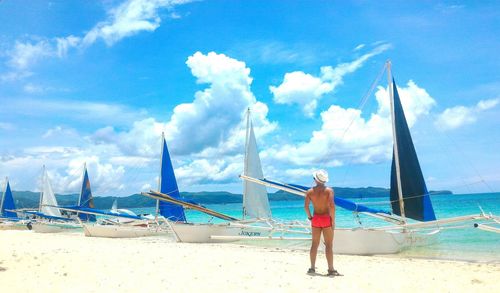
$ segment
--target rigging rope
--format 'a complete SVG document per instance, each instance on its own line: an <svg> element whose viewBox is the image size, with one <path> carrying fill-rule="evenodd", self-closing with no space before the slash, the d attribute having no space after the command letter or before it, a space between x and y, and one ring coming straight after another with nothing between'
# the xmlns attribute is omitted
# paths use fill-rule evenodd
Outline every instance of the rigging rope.
<svg viewBox="0 0 500 293"><path fill-rule="evenodd" d="M358 204L369 205L386 205L390 204L394 202L398 202L399 200L397 199L395 200L378 201L374 202L362 202ZM410 199L422 197L426 196L426 194L419 194L421 195L416 195L412 196L404 197L405 201L407 199ZM444 193L434 194L430 193L430 194L432 197L449 195ZM468 185L474 184L478 184L483 182L479 181L478 182L472 183L471 183ZM463 186L458 185L451 188L461 187Z"/></svg>
<svg viewBox="0 0 500 293"><path fill-rule="evenodd" d="M361 111L362 111L366 104L369 98L372 94L374 90L379 83L387 68L386 63L384 63L384 65L381 70L372 83L370 87L361 100L359 104L357 109ZM355 118L356 117L353 117L348 125L345 129L338 143L342 142L347 132L354 122ZM347 167L342 179L341 182L345 182L345 180L350 169L350 167ZM354 159L353 155L349 159L349 164L348 162L347 166L351 166Z"/></svg>

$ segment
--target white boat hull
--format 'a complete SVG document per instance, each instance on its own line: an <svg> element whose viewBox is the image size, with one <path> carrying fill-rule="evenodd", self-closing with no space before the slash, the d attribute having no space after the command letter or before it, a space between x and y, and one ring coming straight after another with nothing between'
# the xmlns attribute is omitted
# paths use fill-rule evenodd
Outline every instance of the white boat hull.
<svg viewBox="0 0 500 293"><path fill-rule="evenodd" d="M85 236L90 237L120 238L132 238L154 236L162 236L169 235L169 232L163 229L156 227L127 226L123 225L111 225L89 224L84 224L83 227Z"/></svg>
<svg viewBox="0 0 500 293"><path fill-rule="evenodd" d="M410 237L409 233L383 231L368 229L335 229L334 236L334 243L333 248L335 253L343 254L362 255L387 254L394 254L398 253L405 248L408 242L408 237Z"/></svg>
<svg viewBox="0 0 500 293"><path fill-rule="evenodd" d="M334 252L340 254L364 255L385 254L394 254L399 252L406 247L407 243L411 243L411 233L392 232L359 228L357 229L335 229L334 240ZM284 241L294 241L293 237L282 238L282 233L272 235L271 232L261 229L249 227L236 227L225 224L200 224L178 223L170 223L178 241L182 242L197 243L230 242L245 240L251 240L260 241L268 239L271 240L276 240L287 239ZM310 239L311 235L303 235L307 237L296 237L297 241L307 244Z"/></svg>
<svg viewBox="0 0 500 293"><path fill-rule="evenodd" d="M170 225L176 237L179 242L196 243L208 243L231 242L240 240L216 239L211 236L227 236L242 237L248 236L249 238L255 236L260 236L264 233L262 230L246 228L235 227L225 224L203 224L181 223L177 223L171 222Z"/></svg>
<svg viewBox="0 0 500 293"><path fill-rule="evenodd" d="M75 232L79 231L82 227L82 226L78 224L66 223L59 223L51 222L53 223L41 222L35 222L31 224L32 228L30 229L37 233L49 233L70 232Z"/></svg>

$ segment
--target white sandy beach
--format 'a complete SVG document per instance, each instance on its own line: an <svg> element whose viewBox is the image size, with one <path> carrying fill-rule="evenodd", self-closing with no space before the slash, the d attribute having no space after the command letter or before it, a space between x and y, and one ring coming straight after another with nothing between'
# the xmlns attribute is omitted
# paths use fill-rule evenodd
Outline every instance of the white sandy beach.
<svg viewBox="0 0 500 293"><path fill-rule="evenodd" d="M8 288L10 292L242 292L377 292L398 290L404 292L500 292L500 264L472 263L453 261L335 255L335 267L345 276L332 278L321 276L309 276L305 273L308 267L308 252L304 251L251 247L234 244L192 244L174 243L170 238L110 239L84 237L83 233L63 234L39 234L28 231L0 231L0 282L2 290ZM317 264L317 272L326 274L326 262L320 253Z"/></svg>

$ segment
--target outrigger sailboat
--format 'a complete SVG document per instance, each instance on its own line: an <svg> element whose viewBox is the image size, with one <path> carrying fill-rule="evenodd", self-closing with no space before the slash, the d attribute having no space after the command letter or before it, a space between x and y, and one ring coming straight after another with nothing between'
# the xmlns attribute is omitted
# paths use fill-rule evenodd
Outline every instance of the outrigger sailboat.
<svg viewBox="0 0 500 293"><path fill-rule="evenodd" d="M272 218L266 189L259 181L244 180L243 220L230 219L227 223L215 224L171 223L172 229L180 242L227 242L243 240L255 240L259 241L264 240L308 241L312 238L309 224L299 221L283 222ZM400 234L364 229L337 229L335 246L338 253L351 254L374 254L393 253L399 251L398 242L402 242L403 238ZM248 111L247 120L247 130L245 150L244 172L241 178L263 178L263 174L252 124ZM335 203L350 210L366 211L378 215L383 215L389 217L388 213L362 206L341 198L337 198Z"/></svg>
<svg viewBox="0 0 500 293"><path fill-rule="evenodd" d="M9 182L8 177L5 180L5 187L2 198L0 204L0 230L23 230L27 229L26 224L24 220L18 217L16 210L15 204Z"/></svg>
<svg viewBox="0 0 500 293"><path fill-rule="evenodd" d="M60 207L61 210L83 214L95 217L98 216L105 217L94 222L84 222L78 219L86 237L124 238L131 238L136 237L151 236L156 234L158 229L154 230L148 229L150 224L148 220L128 210L109 210L109 211L92 208L75 206L71 207Z"/></svg>
<svg viewBox="0 0 500 293"><path fill-rule="evenodd" d="M390 63L387 63L394 145L391 175L391 196L392 212L367 207L339 197L335 197L335 204L356 214L362 213L397 225L376 227L336 228L334 243L336 253L364 255L397 253L406 248L415 245L423 245L430 236L438 232L446 224L467 221L498 221L498 218L484 213L448 219L436 220L429 194L420 168L395 82L391 76ZM240 220L229 216L220 214L200 206L189 204L179 199L172 198L170 194L177 192L177 186L164 192L150 192L143 195L207 213L228 221L222 224L200 224L181 222L171 222L172 229L180 242L223 242L243 240L270 240L305 241L312 239L308 222L282 222L272 218L268 205L264 186L275 188L299 195L304 196L308 188L300 185L282 183L265 179L263 176L251 122L247 121L247 132L244 175L239 176L245 181L243 215L253 218ZM484 224L477 224L478 228L489 231L497 228ZM261 188L257 188L249 183L263 185ZM408 218L419 222L409 223Z"/></svg>
<svg viewBox="0 0 500 293"><path fill-rule="evenodd" d="M68 217L63 217L60 210L54 206L57 206L57 201L50 182L45 166L43 166L42 171L42 180L41 178L42 186L40 196L39 206L38 210L26 209L18 209L17 211L22 214L32 217L30 221L26 224L27 228L31 230L34 222L39 222L43 223L46 222L69 223L74 220Z"/></svg>
<svg viewBox="0 0 500 293"><path fill-rule="evenodd" d="M175 205L170 203L157 200L157 203L155 215L139 216L129 211L120 210L115 207L108 212L95 209L68 209L70 210L88 214L98 215L108 217L97 223L84 223L83 225L85 236L94 237L123 238L128 238L152 236L160 236L171 235L170 228L166 221L168 219L172 221L185 221L185 215L182 206ZM162 144L160 169L159 186L160 192L165 192L173 188L178 189L175 180L170 180L173 175L173 169L171 169L171 161L163 134L162 136Z"/></svg>
<svg viewBox="0 0 500 293"><path fill-rule="evenodd" d="M47 174L44 167L43 176L43 186L40 203L40 212L33 214L44 219L31 223L31 229L38 233L55 233L67 231L77 231L82 228L82 226L77 219L81 221L95 221L95 216L83 214L78 213L76 217L63 218L60 211L65 209L59 206L58 206ZM90 181L85 163L84 168L81 191L78 200L78 207L94 207L92 194L90 186Z"/></svg>
<svg viewBox="0 0 500 293"><path fill-rule="evenodd" d="M477 215L470 215L445 219L437 220L414 147L409 129L395 82L391 74L391 63L387 62L386 67L388 76L393 136L393 156L391 170L391 182L390 197L392 212L377 211L355 204L350 203L343 199L335 197L335 205L349 209L354 212L369 215L396 224L391 226L384 227L343 229L335 228L334 246L337 253L352 254L387 254L396 253L408 247L415 245L424 245L427 238L445 228L444 225L460 222L471 221L489 221L493 223L500 223L499 218L492 215L488 215L483 212ZM247 181L282 190L299 195L304 196L308 188L300 185L283 183L262 178L243 175L240 177ZM484 223L476 224L470 226L485 230L499 233L500 229Z"/></svg>
<svg viewBox="0 0 500 293"><path fill-rule="evenodd" d="M274 236L285 240L283 232L287 231L297 235L310 235L309 228L297 222L293 222L284 224L272 219L269 204L267 192L265 187L251 182L244 182L243 205L243 219L239 219L213 211L197 204L186 202L180 199L173 169L170 163L168 167L168 171L170 175L170 185L161 192L155 192L143 193L143 195L190 209L193 209L224 220L228 222L222 223L187 223L185 219L179 218L175 221L169 221L171 228L179 242L203 243L210 242L224 242L237 241L242 239L269 238ZM251 176L258 176L262 177L262 170L252 123L250 117L250 112L248 109L247 116L247 125L245 151L244 174ZM302 240L307 240L311 237L307 237ZM171 195L177 195L175 199Z"/></svg>
<svg viewBox="0 0 500 293"><path fill-rule="evenodd" d="M162 138L162 153L159 188L159 191L152 191L140 194L157 200L157 210L168 220L168 224L174 232L177 240L184 242L175 231L181 225L188 227L194 227L197 226L186 222L186 217L184 212L184 208L188 208L200 210L214 216L228 220L235 220L237 219L210 210L192 202L187 202L181 199L172 163L166 142L164 138ZM203 229L197 232L199 233L203 233Z"/></svg>

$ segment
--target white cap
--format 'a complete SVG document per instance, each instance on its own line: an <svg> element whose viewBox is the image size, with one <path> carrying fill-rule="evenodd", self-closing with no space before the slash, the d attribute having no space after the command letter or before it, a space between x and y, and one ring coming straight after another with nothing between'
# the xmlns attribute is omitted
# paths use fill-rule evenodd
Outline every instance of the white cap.
<svg viewBox="0 0 500 293"><path fill-rule="evenodd" d="M318 170L313 173L313 178L317 181L324 184L325 183L327 183L329 179L328 174L329 173L325 170L321 169L322 170Z"/></svg>

